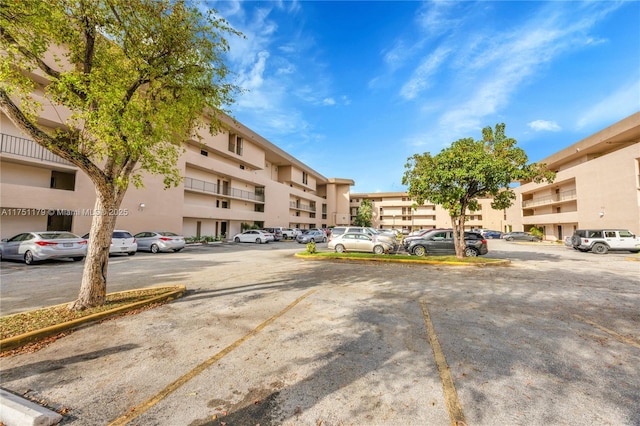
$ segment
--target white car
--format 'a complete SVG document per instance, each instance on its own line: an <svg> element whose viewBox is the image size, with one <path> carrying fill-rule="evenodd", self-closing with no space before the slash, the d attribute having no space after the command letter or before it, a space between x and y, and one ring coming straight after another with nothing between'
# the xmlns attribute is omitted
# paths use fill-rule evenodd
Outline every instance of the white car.
<svg viewBox="0 0 640 426"><path fill-rule="evenodd" d="M28 265L38 261L56 258L70 258L76 261L81 261L86 256L87 248L87 240L70 232L62 231L44 231L42 232L30 232L22 233L8 239L3 239L0 245L0 260L5 259L23 260Z"/></svg>
<svg viewBox="0 0 640 426"><path fill-rule="evenodd" d="M125 253L131 256L135 255L137 251L137 244L136 240L131 233L125 230L114 230L112 234L112 239L109 250L109 254ZM90 234L88 233L83 236L83 238L88 240Z"/></svg>
<svg viewBox="0 0 640 426"><path fill-rule="evenodd" d="M233 237L233 241L237 243L243 242L258 243L258 244L267 243L274 240L273 234L266 232L262 230L257 230L253 229L251 230L247 230L241 233L237 234Z"/></svg>

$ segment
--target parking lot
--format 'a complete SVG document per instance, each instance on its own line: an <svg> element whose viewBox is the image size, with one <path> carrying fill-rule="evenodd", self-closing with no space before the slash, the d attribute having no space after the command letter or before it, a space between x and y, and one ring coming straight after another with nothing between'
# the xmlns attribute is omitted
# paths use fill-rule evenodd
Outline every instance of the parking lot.
<svg viewBox="0 0 640 426"><path fill-rule="evenodd" d="M296 243L240 244L189 247L180 253L111 257L108 292L157 285L185 284L190 291L186 297L167 305L79 330L37 352L2 359L2 387L43 400L52 407L68 411L64 424L214 425L372 425L446 425L458 420L470 425L518 424L525 425L640 424L640 262L627 260L638 256L627 253L594 254L576 252L561 245L512 243L490 239L488 257L512 260L508 267L454 267L450 266L304 261L291 256L305 247ZM70 300L77 295L82 264L56 261L34 266L2 262L2 314Z"/></svg>

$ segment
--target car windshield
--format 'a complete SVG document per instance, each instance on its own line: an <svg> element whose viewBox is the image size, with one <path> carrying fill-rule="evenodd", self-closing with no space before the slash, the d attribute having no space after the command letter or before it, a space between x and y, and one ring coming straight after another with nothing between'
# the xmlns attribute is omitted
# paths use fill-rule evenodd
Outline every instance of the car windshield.
<svg viewBox="0 0 640 426"><path fill-rule="evenodd" d="M115 231L117 232L113 232L113 238L132 238L132 235L128 232L121 232Z"/></svg>
<svg viewBox="0 0 640 426"><path fill-rule="evenodd" d="M178 236L178 235L172 232L159 232L160 235L167 236Z"/></svg>

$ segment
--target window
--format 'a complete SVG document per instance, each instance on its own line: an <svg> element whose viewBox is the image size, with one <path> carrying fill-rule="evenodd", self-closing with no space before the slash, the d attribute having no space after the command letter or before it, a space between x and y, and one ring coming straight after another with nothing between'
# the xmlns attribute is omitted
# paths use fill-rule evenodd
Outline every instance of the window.
<svg viewBox="0 0 640 426"><path fill-rule="evenodd" d="M202 150L200 151L201 155L202 155L206 157L208 156L208 151L204 150Z"/></svg>
<svg viewBox="0 0 640 426"><path fill-rule="evenodd" d="M239 137L237 137L236 144L236 154L242 156L243 152L243 138Z"/></svg>
<svg viewBox="0 0 640 426"><path fill-rule="evenodd" d="M230 203L229 201L223 201L222 204L222 208L225 209L229 209Z"/></svg>
<svg viewBox="0 0 640 426"><path fill-rule="evenodd" d="M244 170L245 168L246 167L242 164L240 164L239 168L240 166L240 169Z"/></svg>
<svg viewBox="0 0 640 426"><path fill-rule="evenodd" d="M304 184L308 184L308 177L307 173L303 171L302 174L302 183Z"/></svg>
<svg viewBox="0 0 640 426"><path fill-rule="evenodd" d="M616 238L616 234L615 231L605 231L605 237L608 238Z"/></svg>
<svg viewBox="0 0 640 426"><path fill-rule="evenodd" d="M228 146L228 150L231 152L235 152L236 148L236 135L232 133L229 134Z"/></svg>
<svg viewBox="0 0 640 426"><path fill-rule="evenodd" d="M58 171L53 170L51 173L50 188L55 189L69 190L73 191L75 187L75 173L70 173Z"/></svg>

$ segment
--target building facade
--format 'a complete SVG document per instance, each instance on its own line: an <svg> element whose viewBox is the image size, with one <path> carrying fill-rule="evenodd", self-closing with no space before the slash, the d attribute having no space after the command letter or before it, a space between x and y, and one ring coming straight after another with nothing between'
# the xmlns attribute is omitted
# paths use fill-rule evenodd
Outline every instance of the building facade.
<svg viewBox="0 0 640 426"><path fill-rule="evenodd" d="M195 138L186 142L178 164L184 178L180 187L164 189L162 176L147 175L143 178L144 188L129 187L117 216L116 227L135 233L146 230L165 230L196 237L211 236L231 237L246 225L264 227L280 226L301 228L328 227L345 223L349 218L349 190L354 183L351 179L326 178L235 120L225 116L223 120L229 130L213 135L202 133L200 141ZM21 133L6 116L0 115L0 233L3 239L28 230L67 230L83 236L90 228L95 197L93 184L85 174L72 164L52 154ZM42 112L41 121L56 125L60 112L46 109Z"/></svg>
<svg viewBox="0 0 640 426"><path fill-rule="evenodd" d="M535 226L542 229L547 240L563 239L579 228L624 228L640 235L640 111L542 160L549 168L557 173L554 183L523 182L515 190L517 197L515 204L507 211L507 226L513 230L526 231Z"/></svg>
<svg viewBox="0 0 640 426"><path fill-rule="evenodd" d="M438 228L451 228L452 224L448 211L439 206L427 201L422 206L415 206L413 201L409 199L406 192L390 192L386 193L351 193L351 221L355 220L359 207L363 200L370 200L372 204L372 227L379 229L395 229L409 231ZM491 198L479 199L479 210L467 212L465 229L485 228L495 230L503 230L505 223L504 212L491 209Z"/></svg>

